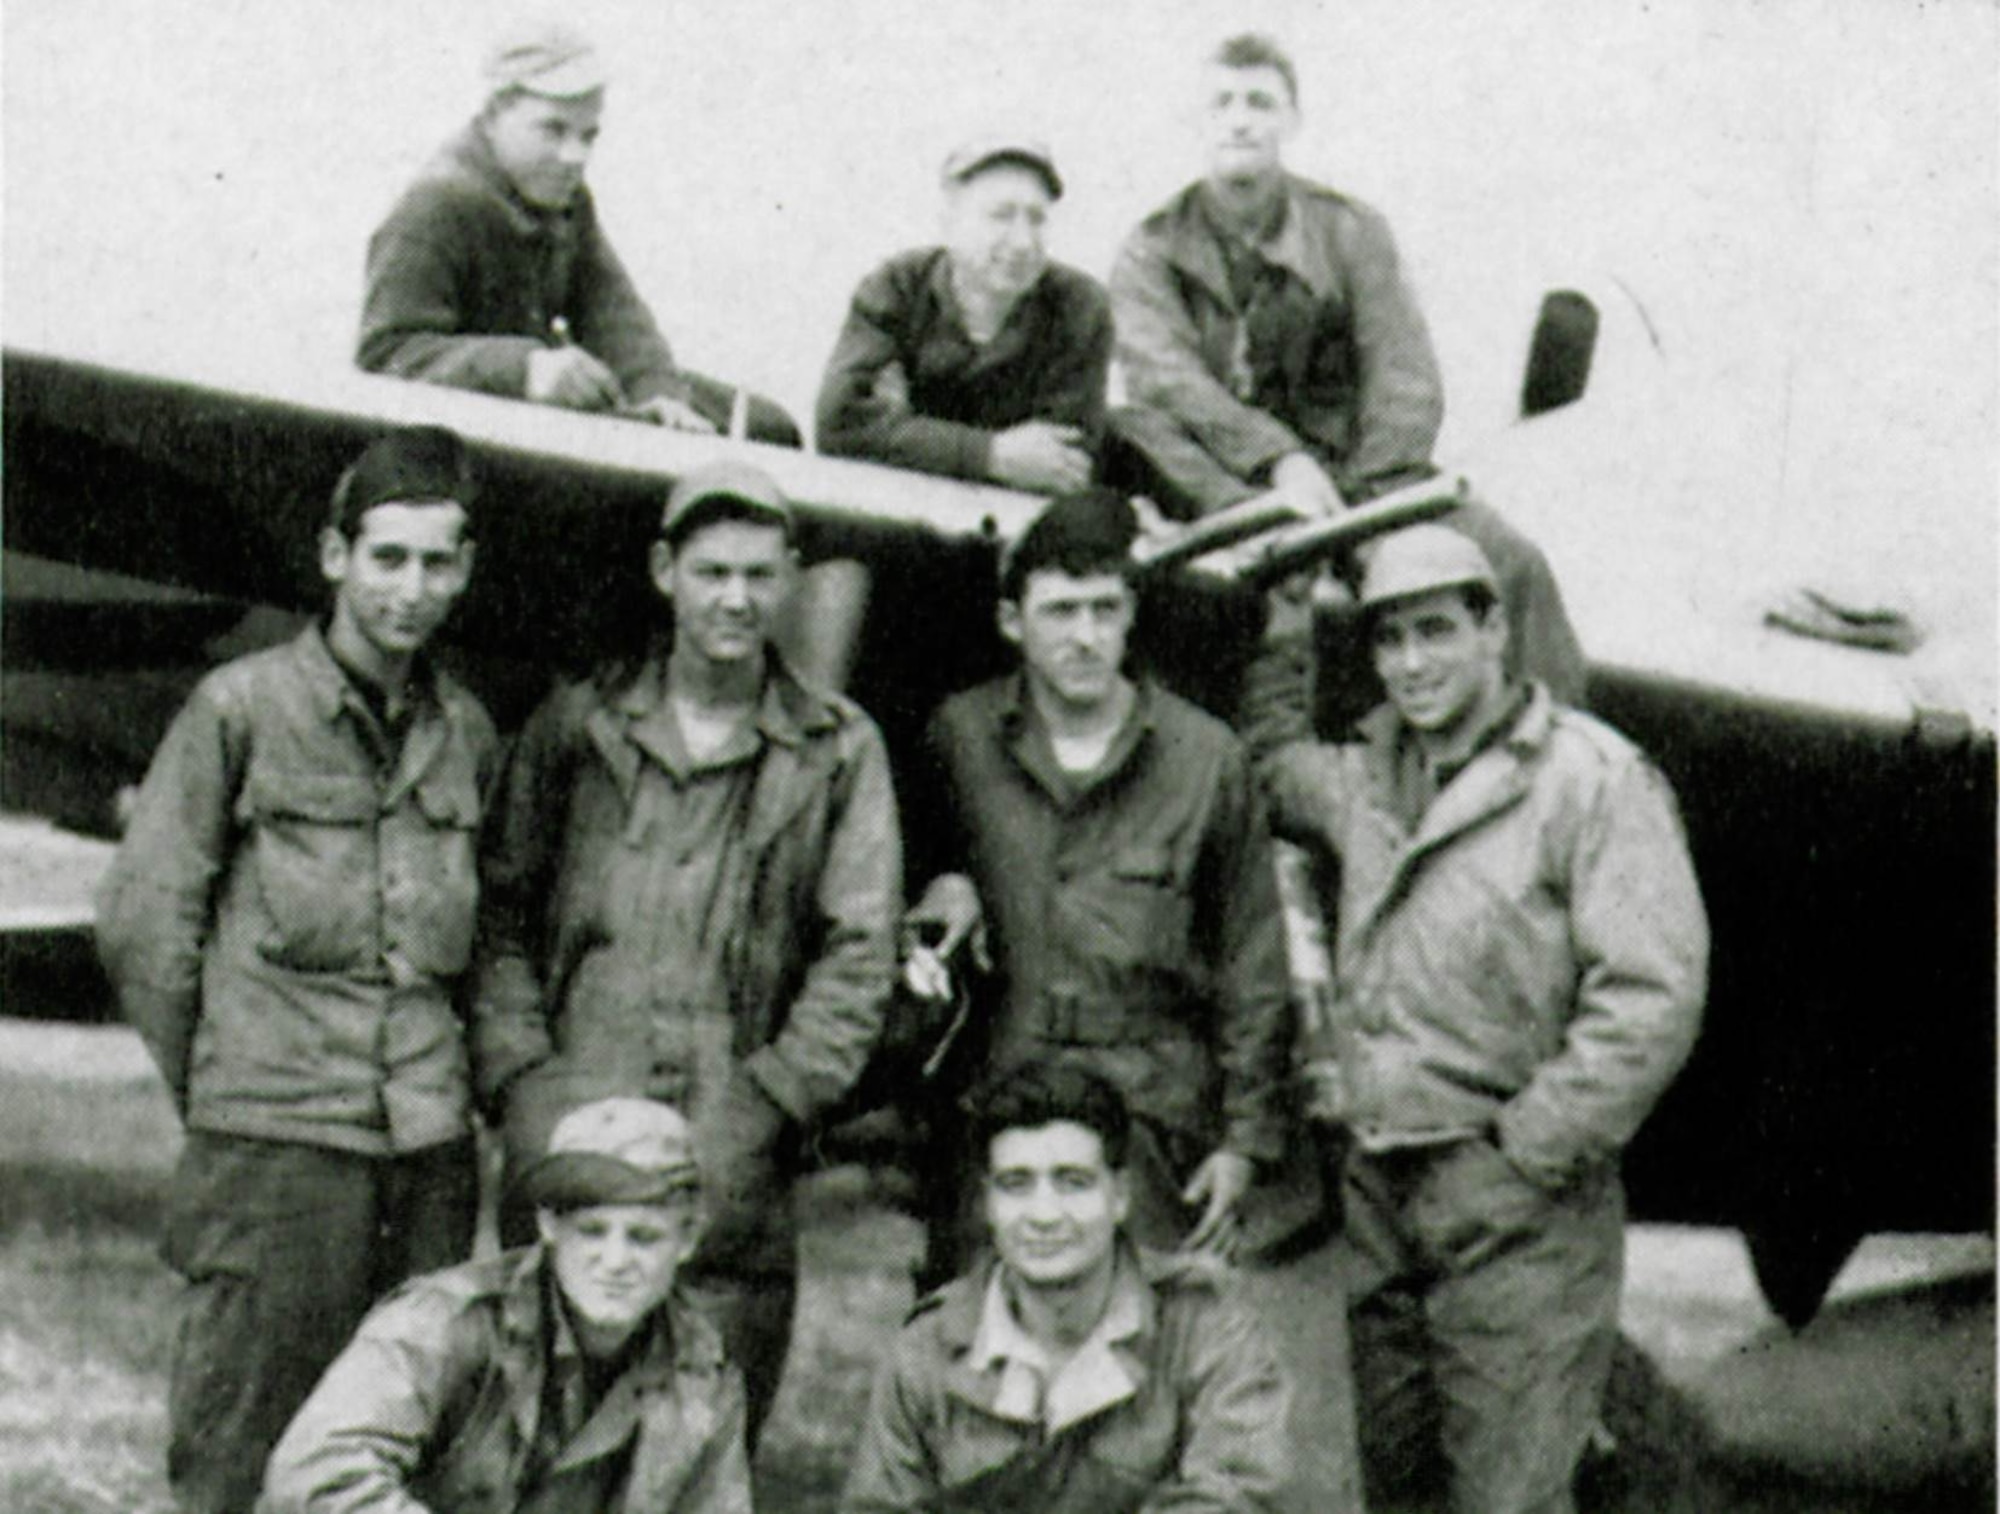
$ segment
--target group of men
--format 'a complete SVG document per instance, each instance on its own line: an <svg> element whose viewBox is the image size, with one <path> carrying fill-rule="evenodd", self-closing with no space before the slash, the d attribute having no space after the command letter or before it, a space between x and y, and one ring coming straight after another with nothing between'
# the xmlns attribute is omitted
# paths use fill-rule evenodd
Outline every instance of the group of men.
<svg viewBox="0 0 2000 1514"><path fill-rule="evenodd" d="M1386 702L1338 744L1316 739L1307 597L1275 594L1238 734L1133 667L1135 493L1190 515L1269 489L1318 514L1424 473L1441 411L1434 359L1380 217L1281 168L1298 109L1293 65L1267 38L1236 37L1210 60L1211 172L1134 233L1105 292L1042 253L1043 222L1065 187L1047 150L1012 138L969 144L946 163L946 245L891 259L858 290L818 406L820 447L1052 496L1003 561L995 615L1016 671L949 699L898 771L866 712L790 669L775 638L802 579L792 507L765 472L738 460L691 470L668 495L647 564L663 613L648 644L551 694L507 747L429 647L471 576L481 508L464 447L439 429L396 431L370 446L337 484L320 551L332 605L291 644L225 666L202 683L155 758L100 904L104 956L189 1131L171 1200L166 1255L187 1280L170 1397L170 1480L189 1511L308 1508L739 1509L788 1343L798 1263L789 1196L809 1134L858 1084L894 1005L968 996L978 1008L979 1083L944 1132L952 1197L932 1217L936 1281L884 1362L845 1498L852 1510L1328 1507L1297 1488L1288 1429L1315 1373L1243 1285L1253 1210L1317 1126L1344 1135L1327 1183L1342 1194L1358 1422L1371 1497L1438 1466L1457 1510L1560 1510L1595 1421L1615 1330L1622 1220L1617 1155L1690 1049L1705 986L1705 921L1669 793L1624 739L1573 709L1582 663L1540 556L1483 506L1379 540L1355 567L1358 610ZM405 376L796 444L777 408L680 370L597 225L583 180L606 78L587 41L544 27L495 50L486 108L394 210L371 246L360 361ZM1275 831L1338 873L1332 1005L1303 1032L1293 1009L1269 841ZM500 1259L472 1262L479 1118L501 1133ZM1136 405L1107 416L1105 374L1116 349ZM904 850L897 793L936 822Z"/></svg>

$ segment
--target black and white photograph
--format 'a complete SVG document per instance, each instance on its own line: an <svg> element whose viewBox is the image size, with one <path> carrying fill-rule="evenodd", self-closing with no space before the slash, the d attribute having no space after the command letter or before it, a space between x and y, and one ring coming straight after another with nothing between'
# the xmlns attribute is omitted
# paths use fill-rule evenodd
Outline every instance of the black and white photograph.
<svg viewBox="0 0 2000 1514"><path fill-rule="evenodd" d="M31 1514L1710 1514L1959 1514L1995 1504L1996 719L2000 719L2000 7L1991 0L1097 0L8 0L0 29L0 1508Z"/></svg>

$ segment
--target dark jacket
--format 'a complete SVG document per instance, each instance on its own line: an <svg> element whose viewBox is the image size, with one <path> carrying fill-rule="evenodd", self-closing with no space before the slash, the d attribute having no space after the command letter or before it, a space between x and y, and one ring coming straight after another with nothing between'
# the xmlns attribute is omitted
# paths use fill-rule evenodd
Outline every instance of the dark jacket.
<svg viewBox="0 0 2000 1514"><path fill-rule="evenodd" d="M958 827L936 851L937 870L964 870L974 878L994 934L1002 982L990 1053L1001 1064L1059 1051L1080 1052L1118 1085L1137 1112L1209 1149L1219 1145L1265 1160L1279 1154L1285 1136L1278 1096L1288 1068L1292 1028L1282 938L1264 822L1241 743L1222 723L1156 685L1143 681L1132 720L1087 788L1062 774L1029 709L1019 674L959 694L940 707L929 732L930 765Z"/></svg>
<svg viewBox="0 0 2000 1514"><path fill-rule="evenodd" d="M1624 737L1595 719L1557 705L1536 685L1519 716L1436 793L1412 827L1402 817L1397 788L1407 737L1392 706L1368 717L1360 743L1333 746L1310 739L1310 648L1301 637L1269 646L1250 671L1247 716L1277 835L1336 857L1340 876L1331 1044L1313 1049L1338 1063L1349 1126L1365 1149L1384 1149L1493 1131L1516 1166L1552 1187L1615 1160L1691 1051L1706 995L1707 921L1672 796L1659 774Z"/></svg>
<svg viewBox="0 0 2000 1514"><path fill-rule="evenodd" d="M558 340L557 318L567 322L568 336L611 368L632 404L663 395L685 400L689 394L664 338L601 228L587 188L561 213L536 210L517 196L476 121L440 151L370 239L357 363L366 370L514 397L525 395L528 354Z"/></svg>
<svg viewBox="0 0 2000 1514"><path fill-rule="evenodd" d="M1227 1273L1203 1262L1128 1252L1121 1255L1113 1305L1129 1295L1131 1327L1111 1343L1098 1407L1052 1430L1004 1402L1002 1368L975 1359L990 1272L964 1277L920 1302L877 1373L868 1419L840 1504L843 1514L963 1511L967 1514L1245 1514L1273 1508L1290 1461L1285 1436L1290 1390L1259 1324L1235 1294Z"/></svg>
<svg viewBox="0 0 2000 1514"><path fill-rule="evenodd" d="M204 678L156 754L125 837L98 896L98 942L126 1018L140 1031L191 1129L386 1155L462 1138L469 1132L466 1053L455 996L470 958L477 907L476 832L497 761L495 732L477 700L440 671L413 682L414 716L395 763L383 769L384 735L315 626L288 644L238 659Z"/></svg>
<svg viewBox="0 0 2000 1514"><path fill-rule="evenodd" d="M1304 449L1320 457L1350 501L1423 476L1443 415L1441 382L1425 323L1401 272L1388 223L1365 203L1288 175L1283 222L1273 239L1259 246L1261 269L1247 303L1233 289L1221 234L1205 209L1203 184L1192 185L1136 227L1116 259L1110 283L1121 364L1132 401L1170 413L1230 474L1261 482L1281 456Z"/></svg>
<svg viewBox="0 0 2000 1514"><path fill-rule="evenodd" d="M376 1307L293 1420L269 1461L260 1514L698 1514L747 1514L751 1508L742 1383L711 1324L677 1295L661 1308L636 1356L539 1478L535 1464L552 1356L566 1347L567 1328L548 1306L554 1284L540 1246L418 1278Z"/></svg>
<svg viewBox="0 0 2000 1514"><path fill-rule="evenodd" d="M959 478L987 479L993 434L1035 419L1080 428L1094 449L1104 431L1104 383L1111 364L1111 304L1095 278L1054 262L1009 313L997 336L982 348L968 336L951 287L951 255L939 246L894 256L860 282L819 387L819 450Z"/></svg>

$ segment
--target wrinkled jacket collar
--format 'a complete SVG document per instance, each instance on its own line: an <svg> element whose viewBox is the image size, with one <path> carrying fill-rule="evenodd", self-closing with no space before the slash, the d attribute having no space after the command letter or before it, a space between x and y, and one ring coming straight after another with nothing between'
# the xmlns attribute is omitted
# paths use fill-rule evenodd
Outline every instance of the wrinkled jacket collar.
<svg viewBox="0 0 2000 1514"><path fill-rule="evenodd" d="M292 644L293 658L303 687L316 715L329 726L347 714L363 730L374 734L380 730L374 713L332 652L317 621L302 631ZM399 775L389 802L422 777L444 748L448 734L442 694L445 678L429 657L420 654L412 664L406 691L413 717L397 766Z"/></svg>
<svg viewBox="0 0 2000 1514"><path fill-rule="evenodd" d="M1047 1427L1052 1433L1136 1396L1146 1383L1160 1321L1156 1285L1174 1268L1173 1260L1121 1243L1113 1292L1104 1321L1069 1365L1069 1370L1083 1369L1075 1387L1048 1405ZM985 1272L962 1278L947 1287L939 1303L939 1332L950 1356L946 1377L948 1391L969 1405L993 1416L1031 1424L1043 1419L1031 1385L1025 1393L1017 1375L1009 1371L1009 1349L1025 1338L1005 1304L996 1261ZM1003 1325L989 1322L990 1310L1005 1318ZM1095 1347L1095 1360L1084 1358Z"/></svg>
<svg viewBox="0 0 2000 1514"><path fill-rule="evenodd" d="M672 773L685 765L685 752L659 729L659 717L671 715L666 690L666 655L656 652L623 688L607 696L585 719L591 738L629 799L636 783L642 754ZM754 730L768 743L795 753L813 739L839 727L839 714L829 700L800 681L773 649L768 657L765 683L753 721Z"/></svg>
<svg viewBox="0 0 2000 1514"><path fill-rule="evenodd" d="M1235 305L1222 248L1222 234L1208 209L1205 182L1199 180L1168 205L1158 224L1167 258L1180 271L1205 285L1214 299L1227 309ZM1283 216L1275 238L1256 244L1260 256L1292 273L1321 298L1329 294L1332 270L1324 257L1317 256L1307 219L1306 196L1331 193L1294 175L1285 174Z"/></svg>
<svg viewBox="0 0 2000 1514"><path fill-rule="evenodd" d="M999 738L1015 762L1057 803L1066 803L1106 785L1130 767L1156 728L1158 692L1150 677L1134 678L1135 700L1127 721L1113 740L1099 769L1085 776L1067 773L1055 760L1053 746L1034 711L1024 670L1019 669L1002 681L994 709Z"/></svg>

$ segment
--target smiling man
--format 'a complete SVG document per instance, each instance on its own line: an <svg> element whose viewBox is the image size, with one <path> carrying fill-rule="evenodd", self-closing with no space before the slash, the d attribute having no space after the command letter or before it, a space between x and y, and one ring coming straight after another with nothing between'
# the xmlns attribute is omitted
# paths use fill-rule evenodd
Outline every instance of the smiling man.
<svg viewBox="0 0 2000 1514"><path fill-rule="evenodd" d="M670 493L648 568L671 620L671 639L551 695L525 727L510 762L487 850L473 1041L480 1092L505 1122L509 1166L516 1179L541 1157L556 1119L580 1102L615 1094L652 1096L688 1110L699 1133L714 1216L687 1279L718 1311L731 1352L747 1375L752 1439L777 1385L790 1330L797 1258L789 1191L801 1133L856 1081L876 1041L894 972L894 932L901 899L899 830L886 755L876 726L854 703L799 682L770 641L797 577L792 510L768 477L745 464L721 463L687 474ZM503 1211L503 1235L525 1239L527 1212L516 1196Z"/></svg>
<svg viewBox="0 0 2000 1514"><path fill-rule="evenodd" d="M996 1514L1128 1514L1132 1511L1196 1508L1242 1514L1275 1508L1286 1460L1287 1385L1252 1313L1236 1299L1227 1270L1204 1260L1168 1259L1135 1248L1125 1231L1132 1200L1126 1166L1132 1128L1122 1101L1108 1081L1074 1065L1029 1063L1003 1076L983 1094L972 1121L973 1144L983 1155L983 1206L997 1260L920 1302L878 1373L866 1428L840 1507L848 1514L959 1510Z"/></svg>
<svg viewBox="0 0 2000 1514"><path fill-rule="evenodd" d="M1281 933L1264 824L1242 745L1220 722L1125 665L1136 609L1133 509L1105 489L1057 498L1009 551L996 608L1000 632L1019 653L1018 672L950 698L934 716L921 772L930 823L911 860L929 884L908 925L936 939L912 945L907 980L922 995L949 991L942 963L976 930L990 931L998 973L982 984L981 1051L992 1068L1063 1053L1109 1078L1135 1115L1130 1167L1133 1235L1144 1245L1231 1253L1242 1203L1260 1163L1275 1161L1285 1145L1279 1095L1292 1033ZM932 1278L962 1268L969 1229L949 1212L960 1184L941 1181L932 1223ZM971 1168L984 1153L960 1153Z"/></svg>
<svg viewBox="0 0 2000 1514"><path fill-rule="evenodd" d="M1366 562L1360 598L1387 704L1363 722L1361 742L1333 747L1312 741L1311 624L1302 600L1274 597L1267 650L1250 673L1249 722L1278 835L1326 853L1340 876L1331 1025L1308 1053L1318 1116L1344 1125L1352 1140L1342 1171L1359 1428L1371 1507L1395 1504L1441 1465L1452 1509L1468 1514L1541 1514L1573 1508L1571 1482L1599 1411L1616 1337L1623 1243L1619 1155L1691 1050L1706 988L1706 917L1670 791L1623 736L1506 673L1507 628L1493 568L1472 540L1443 525L1421 525L1379 540Z"/></svg>
<svg viewBox="0 0 2000 1514"><path fill-rule="evenodd" d="M1109 301L1095 279L1049 259L1044 246L1048 220L1064 186L1046 146L1020 136L995 136L966 142L944 164L944 244L898 255L868 276L857 290L823 381L818 404L817 441L824 452L1050 494L1078 490L1090 482L1102 433L1112 331Z"/></svg>
<svg viewBox="0 0 2000 1514"><path fill-rule="evenodd" d="M714 432L728 425L736 392L724 383L682 370L600 225L585 177L604 115L608 72L590 39L561 23L537 21L498 40L484 66L487 100L475 120L442 150L396 205L370 241L357 361L363 369L581 410L618 413L687 431ZM776 404L749 396L746 429L756 439L797 446L798 429Z"/></svg>
<svg viewBox="0 0 2000 1514"><path fill-rule="evenodd" d="M688 1124L675 1110L646 1100L613 1098L582 1106L561 1120L525 1186L536 1213L538 1241L529 1248L417 1279L377 1308L325 1375L286 1432L268 1466L263 1514L332 1514L419 1506L433 1514L479 1514L499 1507L565 1514L749 1514L742 1384L715 1331L675 1287L699 1236L699 1174Z"/></svg>
<svg viewBox="0 0 2000 1514"><path fill-rule="evenodd" d="M266 1454L308 1389L373 1301L403 1278L460 1260L470 1249L477 1197L466 1059L457 999L470 954L476 910L475 836L497 760L495 733L477 701L430 661L426 649L466 587L472 565L473 485L466 451L450 432L416 428L373 443L338 482L319 548L332 608L289 644L239 659L204 678L157 752L99 899L99 944L124 1014L146 1040L188 1133L169 1197L165 1255L186 1280L169 1393L169 1482L189 1514L241 1514L253 1501Z"/></svg>

